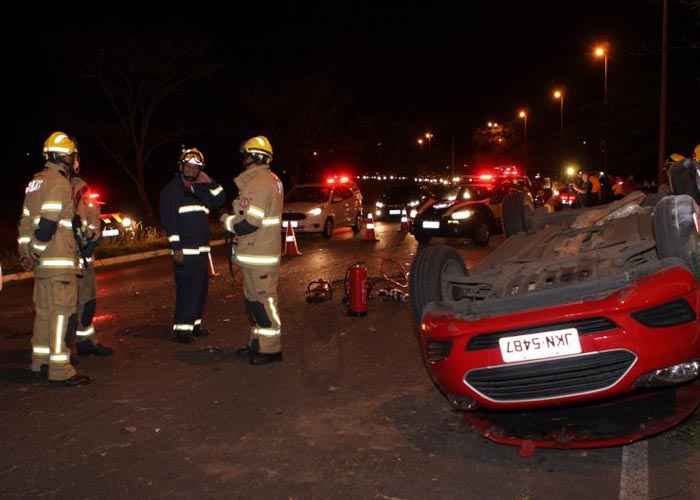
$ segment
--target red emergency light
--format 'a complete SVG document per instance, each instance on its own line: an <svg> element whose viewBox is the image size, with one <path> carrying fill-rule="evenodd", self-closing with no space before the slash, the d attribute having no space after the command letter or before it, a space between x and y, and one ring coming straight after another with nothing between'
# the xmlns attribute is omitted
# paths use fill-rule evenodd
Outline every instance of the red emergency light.
<svg viewBox="0 0 700 500"><path fill-rule="evenodd" d="M335 175L337 176L329 177L325 181L329 184L334 184L338 183L342 184L346 184L351 181L350 180L349 176L345 175L339 176Z"/></svg>

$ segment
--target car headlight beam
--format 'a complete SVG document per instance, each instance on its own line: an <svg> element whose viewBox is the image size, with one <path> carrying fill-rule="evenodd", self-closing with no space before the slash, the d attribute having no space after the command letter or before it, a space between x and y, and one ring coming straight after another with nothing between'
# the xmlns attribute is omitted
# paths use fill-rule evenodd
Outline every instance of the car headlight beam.
<svg viewBox="0 0 700 500"><path fill-rule="evenodd" d="M469 218L473 215L473 211L468 209L466 210L462 210L452 213L450 217L455 220L465 220Z"/></svg>

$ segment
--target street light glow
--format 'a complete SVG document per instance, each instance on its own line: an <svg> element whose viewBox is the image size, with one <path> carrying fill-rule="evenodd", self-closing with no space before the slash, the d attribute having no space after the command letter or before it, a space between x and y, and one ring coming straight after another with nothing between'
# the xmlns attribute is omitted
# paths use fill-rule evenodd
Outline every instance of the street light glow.
<svg viewBox="0 0 700 500"><path fill-rule="evenodd" d="M518 113L519 118L523 119L527 117L527 115L526 111L522 110Z"/></svg>
<svg viewBox="0 0 700 500"><path fill-rule="evenodd" d="M575 167L570 165L571 166L566 167L566 173L568 177L573 177L576 173L576 169Z"/></svg>
<svg viewBox="0 0 700 500"><path fill-rule="evenodd" d="M419 138L417 141L417 142L419 145L423 145L424 142L422 138Z"/></svg>
<svg viewBox="0 0 700 500"><path fill-rule="evenodd" d="M493 123L492 122L488 122L487 124L489 128L493 127Z"/></svg>
<svg viewBox="0 0 700 500"><path fill-rule="evenodd" d="M553 93L553 97L556 99L561 99L562 95L562 92L559 90L555 90Z"/></svg>
<svg viewBox="0 0 700 500"><path fill-rule="evenodd" d="M605 47L601 46L597 46L594 51L594 53L595 57L600 58L604 57L606 55L606 51Z"/></svg>

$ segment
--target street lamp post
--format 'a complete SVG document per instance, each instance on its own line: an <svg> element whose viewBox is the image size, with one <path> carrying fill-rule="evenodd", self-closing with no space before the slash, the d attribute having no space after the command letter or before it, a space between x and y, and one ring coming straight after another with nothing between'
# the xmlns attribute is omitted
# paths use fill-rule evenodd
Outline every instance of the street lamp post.
<svg viewBox="0 0 700 500"><path fill-rule="evenodd" d="M596 47L594 53L595 57L599 58L603 58L604 64L604 103L607 107L608 101L608 52L605 46L600 45Z"/></svg>
<svg viewBox="0 0 700 500"><path fill-rule="evenodd" d="M596 47L594 51L595 58L603 58L604 64L604 112L603 135L601 142L601 153L603 170L607 172L607 140L608 118L608 51L606 46L601 44Z"/></svg>
<svg viewBox="0 0 700 500"><path fill-rule="evenodd" d="M558 89L553 92L553 98L560 100L560 132L563 137L564 123L564 101L565 99L564 92Z"/></svg>
<svg viewBox="0 0 700 500"><path fill-rule="evenodd" d="M526 111L525 110L521 110L518 115L521 120L522 118L524 126L523 130L524 138L524 144L527 144L527 123L528 115Z"/></svg>
<svg viewBox="0 0 700 500"><path fill-rule="evenodd" d="M430 132L426 132L425 135L428 145L428 152L430 152L431 148L431 144L432 138L435 136Z"/></svg>

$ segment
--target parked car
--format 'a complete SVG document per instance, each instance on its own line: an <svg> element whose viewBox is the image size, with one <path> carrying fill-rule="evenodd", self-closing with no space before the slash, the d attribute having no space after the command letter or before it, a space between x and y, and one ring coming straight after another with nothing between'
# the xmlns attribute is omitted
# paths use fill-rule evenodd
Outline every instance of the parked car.
<svg viewBox="0 0 700 500"><path fill-rule="evenodd" d="M330 238L337 227L351 227L354 232L359 232L362 224L362 195L358 186L349 176L336 176L328 178L322 183L302 184L296 186L286 195L282 219L284 228L291 223L296 231L302 233L322 233L324 237Z"/></svg>
<svg viewBox="0 0 700 500"><path fill-rule="evenodd" d="M402 214L407 217L411 210L417 207L426 196L426 192L414 183L403 183L390 185L385 192L379 196L375 204L375 211L374 215L375 219L389 221L401 221Z"/></svg>
<svg viewBox="0 0 700 500"><path fill-rule="evenodd" d="M531 193L529 179L519 172L506 174L498 171L468 176L463 183L440 200L432 200L421 205L415 212L410 214L413 220L411 231L420 243L427 244L434 236L469 238L478 245L483 246L488 245L491 234L501 233L503 201L510 192L517 191L525 193L524 202L534 207L534 200Z"/></svg>

